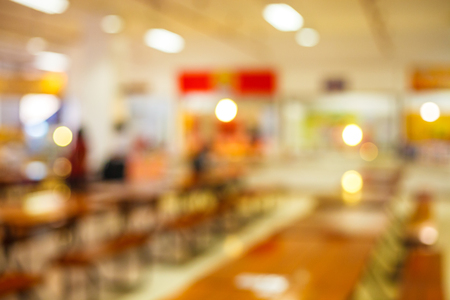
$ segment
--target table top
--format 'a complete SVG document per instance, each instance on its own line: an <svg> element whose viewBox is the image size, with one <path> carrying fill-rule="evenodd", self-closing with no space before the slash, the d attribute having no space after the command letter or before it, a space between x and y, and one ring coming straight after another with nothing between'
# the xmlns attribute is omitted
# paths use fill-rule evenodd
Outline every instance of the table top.
<svg viewBox="0 0 450 300"><path fill-rule="evenodd" d="M437 251L428 249L418 249L411 252L406 260L399 300L441 300L445 299L444 294L442 264L443 259L441 253Z"/></svg>
<svg viewBox="0 0 450 300"><path fill-rule="evenodd" d="M237 260L232 261L199 281L176 297L177 300L201 299L259 299L263 298L284 299L309 299L313 300L324 299L342 300L348 299L361 276L373 248L379 236L386 226L386 217L382 212L362 211L355 209L338 209L340 210L313 213L310 217L295 223L253 248Z"/></svg>
<svg viewBox="0 0 450 300"><path fill-rule="evenodd" d="M68 202L56 208L45 212L37 212L35 213L28 211L21 206L17 205L0 205L0 224L6 225L11 227L28 228L42 226L60 222L63 222L75 217L83 215L87 212L88 208L81 206L74 202Z"/></svg>
<svg viewBox="0 0 450 300"><path fill-rule="evenodd" d="M175 180L159 180L161 181L140 182L105 181L101 182L90 183L85 191L77 192L73 192L70 199L48 210L35 212L28 210L22 204L0 204L0 224L21 228L29 228L48 225L59 222L63 222L73 218L110 208L116 205L140 204L145 203L154 203L160 196L169 191L180 189L180 182ZM227 180L238 175L234 172L227 172L222 174L211 175L210 179L219 180Z"/></svg>

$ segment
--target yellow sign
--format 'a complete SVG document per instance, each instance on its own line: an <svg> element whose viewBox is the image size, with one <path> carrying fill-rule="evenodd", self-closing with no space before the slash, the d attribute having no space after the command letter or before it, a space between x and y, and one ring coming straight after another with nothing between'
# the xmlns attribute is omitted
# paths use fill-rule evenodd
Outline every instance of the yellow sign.
<svg viewBox="0 0 450 300"><path fill-rule="evenodd" d="M8 78L0 78L0 94L29 94L31 93L58 94L62 93L66 86L67 82L67 78L65 74L61 73L46 73L41 77L34 79L27 79L21 76L16 76Z"/></svg>
<svg viewBox="0 0 450 300"><path fill-rule="evenodd" d="M434 122L428 122L424 121L420 115L411 113L406 116L406 131L408 140L413 141L420 141L432 139L450 140L450 115L442 115Z"/></svg>

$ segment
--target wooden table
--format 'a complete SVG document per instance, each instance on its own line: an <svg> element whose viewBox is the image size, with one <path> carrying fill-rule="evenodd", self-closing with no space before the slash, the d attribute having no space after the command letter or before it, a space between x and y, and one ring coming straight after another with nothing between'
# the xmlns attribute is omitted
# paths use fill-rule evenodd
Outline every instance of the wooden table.
<svg viewBox="0 0 450 300"><path fill-rule="evenodd" d="M175 298L179 300L224 299L261 299L258 289L239 289L235 282L246 273L258 275L271 274L276 274L287 280L289 287L281 293L269 296L274 299L335 300L345 300L349 298L362 273L377 239L386 226L386 217L379 211L371 211L343 209L332 211L318 211L307 219L299 221L269 238L269 239L253 248L240 258L227 264L199 281Z"/></svg>
<svg viewBox="0 0 450 300"><path fill-rule="evenodd" d="M445 299L444 294L442 268L442 255L438 251L427 249L416 249L411 252L406 260L400 295L400 300L441 300Z"/></svg>

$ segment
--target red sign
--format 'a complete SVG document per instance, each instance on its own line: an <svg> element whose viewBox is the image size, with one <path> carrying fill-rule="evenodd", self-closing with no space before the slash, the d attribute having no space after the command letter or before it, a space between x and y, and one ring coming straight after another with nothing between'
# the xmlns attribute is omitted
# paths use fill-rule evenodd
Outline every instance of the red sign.
<svg viewBox="0 0 450 300"><path fill-rule="evenodd" d="M275 76L273 72L269 71L245 71L237 74L237 92L241 94L263 95L274 95L276 87Z"/></svg>
<svg viewBox="0 0 450 300"><path fill-rule="evenodd" d="M184 73L180 75L179 82L180 89L182 93L195 92L206 92L210 91L214 89L214 79L213 74L204 72L206 73Z"/></svg>
<svg viewBox="0 0 450 300"><path fill-rule="evenodd" d="M276 89L276 76L274 72L269 70L249 70L232 73L226 73L226 77L224 74L208 72L185 72L180 75L179 82L180 92L184 94L192 92L213 92L223 86L229 86L230 91L241 95L274 96ZM221 80L222 77L231 78L231 80Z"/></svg>

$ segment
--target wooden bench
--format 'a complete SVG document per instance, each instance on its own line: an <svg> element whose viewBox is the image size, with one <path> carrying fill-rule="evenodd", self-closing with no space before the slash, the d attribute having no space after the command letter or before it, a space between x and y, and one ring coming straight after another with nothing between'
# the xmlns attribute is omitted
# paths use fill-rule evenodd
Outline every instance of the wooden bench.
<svg viewBox="0 0 450 300"><path fill-rule="evenodd" d="M0 276L0 297L4 297L22 293L26 293L30 291L42 282L41 276L22 273L7 273Z"/></svg>
<svg viewBox="0 0 450 300"><path fill-rule="evenodd" d="M400 300L443 300L444 296L442 278L442 258L441 253L434 251L420 249L422 250L415 250L410 253L406 261L403 273L403 278L400 289Z"/></svg>

